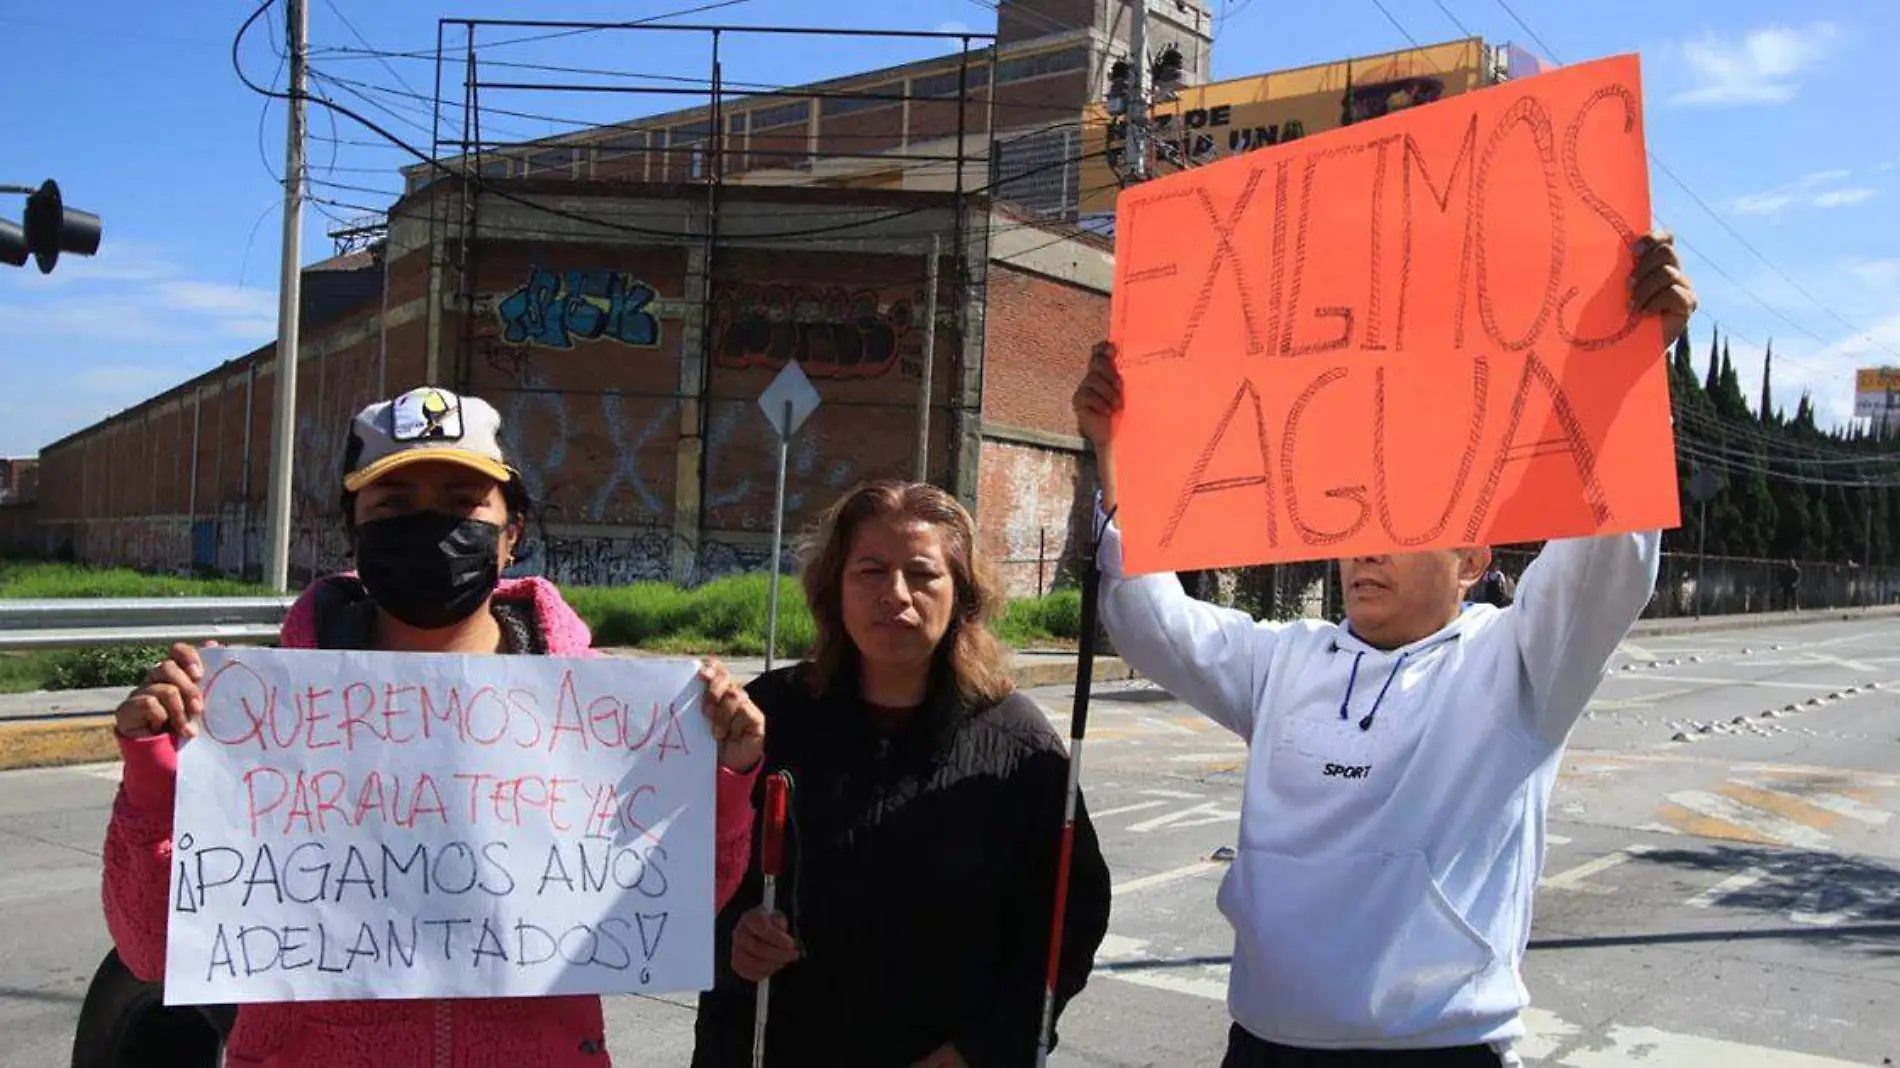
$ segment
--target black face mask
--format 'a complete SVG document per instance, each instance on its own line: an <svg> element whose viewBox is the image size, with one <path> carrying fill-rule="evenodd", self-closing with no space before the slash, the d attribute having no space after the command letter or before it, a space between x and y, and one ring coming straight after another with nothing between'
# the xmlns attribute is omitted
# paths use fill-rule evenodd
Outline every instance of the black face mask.
<svg viewBox="0 0 1900 1068"><path fill-rule="evenodd" d="M479 610L498 585L501 527L479 519L455 517L431 510L363 523L358 532L357 557L359 575L374 602L398 621L422 630L440 629L461 623Z"/></svg>

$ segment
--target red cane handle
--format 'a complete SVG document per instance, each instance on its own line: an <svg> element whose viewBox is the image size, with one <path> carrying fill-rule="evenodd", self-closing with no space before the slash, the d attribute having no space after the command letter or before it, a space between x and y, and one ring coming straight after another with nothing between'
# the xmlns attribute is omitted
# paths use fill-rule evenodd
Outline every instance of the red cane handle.
<svg viewBox="0 0 1900 1068"><path fill-rule="evenodd" d="M764 875L775 876L782 872L784 836L787 811L788 777L781 771L768 777L765 783L764 822L762 841L762 871Z"/></svg>

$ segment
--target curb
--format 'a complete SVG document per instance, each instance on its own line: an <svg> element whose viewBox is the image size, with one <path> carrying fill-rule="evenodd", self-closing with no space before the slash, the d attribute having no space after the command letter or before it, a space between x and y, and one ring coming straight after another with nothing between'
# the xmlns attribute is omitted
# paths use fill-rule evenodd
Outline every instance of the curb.
<svg viewBox="0 0 1900 1068"><path fill-rule="evenodd" d="M1012 678L1019 689L1030 689L1074 684L1076 674L1076 665L1073 656L1058 660L1051 658L1044 662L1022 662L1025 658L1020 655L1018 661L1011 669ZM1139 675L1117 656L1097 656L1093 664L1092 678L1096 683L1135 680Z"/></svg>
<svg viewBox="0 0 1900 1068"><path fill-rule="evenodd" d="M114 718L107 713L18 721L0 724L0 771L111 762L119 759L119 751L113 735Z"/></svg>
<svg viewBox="0 0 1900 1068"><path fill-rule="evenodd" d="M1795 616L1785 614L1708 616L1700 619L1690 618L1651 619L1639 620L1630 633L1630 637L1654 637L1685 634L1763 629L1785 626L1799 626L1818 623L1861 622L1900 619L1900 609L1881 607L1866 609L1819 609L1807 611Z"/></svg>
<svg viewBox="0 0 1900 1068"><path fill-rule="evenodd" d="M109 714L67 714L0 722L0 771L114 762L120 758L113 732L114 718ZM1019 690L1071 684L1076 676L1074 658L1030 654L1019 657L1010 672ZM1124 681L1138 676L1118 657L1102 656L1095 659L1093 677L1096 682Z"/></svg>

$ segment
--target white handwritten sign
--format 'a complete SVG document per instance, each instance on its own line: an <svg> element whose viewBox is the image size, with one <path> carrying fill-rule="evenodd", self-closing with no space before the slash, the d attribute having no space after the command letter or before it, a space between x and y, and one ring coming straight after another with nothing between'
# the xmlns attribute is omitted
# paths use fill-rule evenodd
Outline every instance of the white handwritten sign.
<svg viewBox="0 0 1900 1068"><path fill-rule="evenodd" d="M712 985L715 748L699 706L704 692L692 661L206 649L206 706L199 736L181 752L176 804L165 995L168 1004L508 996L701 990Z"/></svg>

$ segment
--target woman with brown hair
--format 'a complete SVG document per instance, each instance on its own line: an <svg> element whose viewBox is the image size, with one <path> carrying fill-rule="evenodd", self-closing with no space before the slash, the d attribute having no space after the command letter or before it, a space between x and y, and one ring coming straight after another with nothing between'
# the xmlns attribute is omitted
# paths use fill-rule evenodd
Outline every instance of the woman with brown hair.
<svg viewBox="0 0 1900 1068"><path fill-rule="evenodd" d="M765 1058L768 1066L991 1068L1034 1063L1047 966L1067 768L1063 744L1034 701L1012 690L1005 650L988 626L1005 602L974 547L974 521L952 496L926 484L884 480L852 491L827 511L802 578L818 633L811 660L755 679L748 691L768 721L765 775L788 771L794 780L778 912L764 914L756 833L753 868L719 920L718 983L700 1002L694 1068L749 1066L757 982L772 978ZM1108 925L1109 873L1084 810L1079 804L1058 982L1058 1009L1082 989Z"/></svg>

